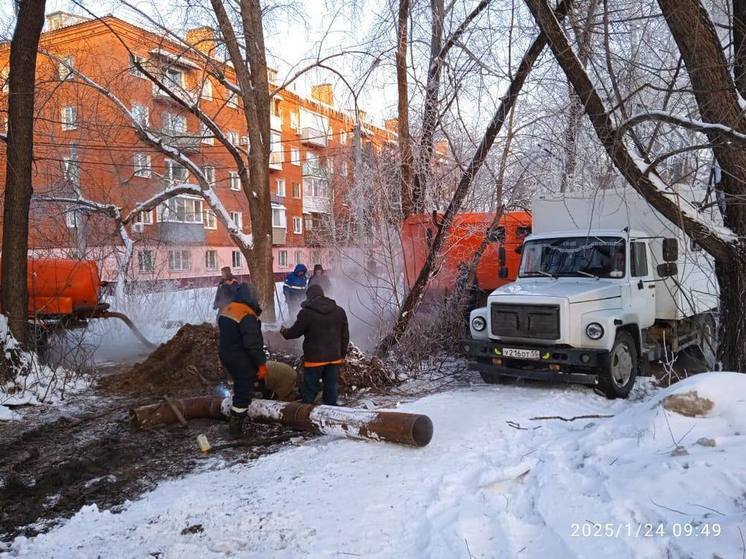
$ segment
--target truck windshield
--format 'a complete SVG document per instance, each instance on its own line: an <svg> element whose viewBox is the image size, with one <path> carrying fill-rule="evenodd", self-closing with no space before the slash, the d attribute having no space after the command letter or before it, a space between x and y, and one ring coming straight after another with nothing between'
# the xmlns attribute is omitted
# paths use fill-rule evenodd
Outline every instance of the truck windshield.
<svg viewBox="0 0 746 559"><path fill-rule="evenodd" d="M520 273L520 277L529 277L550 276L555 277L570 276L606 278L623 278L625 273L625 240L619 237L594 237L579 237L540 239L528 241L524 244Z"/></svg>

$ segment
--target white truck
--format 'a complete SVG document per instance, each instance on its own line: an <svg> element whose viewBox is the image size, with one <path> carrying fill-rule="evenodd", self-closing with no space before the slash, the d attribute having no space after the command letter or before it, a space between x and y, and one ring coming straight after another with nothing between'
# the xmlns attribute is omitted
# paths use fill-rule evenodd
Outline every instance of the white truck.
<svg viewBox="0 0 746 559"><path fill-rule="evenodd" d="M710 258L678 228L663 217L632 189L598 192L593 196L566 196L556 199L541 197L532 201L533 231L521 248L522 258L517 280L490 293L486 306L470 313L470 339L462 340L462 350L487 382L495 383L504 377L543 379L597 385L609 398L627 397L638 374L646 372L648 363L694 345L709 362L713 360L718 287ZM705 197L680 186L676 193L689 200Z"/></svg>

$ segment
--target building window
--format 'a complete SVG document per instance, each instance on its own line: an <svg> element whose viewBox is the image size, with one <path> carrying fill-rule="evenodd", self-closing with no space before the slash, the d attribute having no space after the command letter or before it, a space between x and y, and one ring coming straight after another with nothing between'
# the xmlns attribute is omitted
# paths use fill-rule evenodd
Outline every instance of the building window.
<svg viewBox="0 0 746 559"><path fill-rule="evenodd" d="M166 170L166 177L169 181L176 182L186 182L188 178L188 172L186 168L181 165L170 159L165 160Z"/></svg>
<svg viewBox="0 0 746 559"><path fill-rule="evenodd" d="M298 112L294 111L290 113L290 128L294 130L298 130L299 128L299 117Z"/></svg>
<svg viewBox="0 0 746 559"><path fill-rule="evenodd" d="M134 172L134 176L139 177L146 178L150 178L152 174L151 165L151 155L144 153L135 153L133 157Z"/></svg>
<svg viewBox="0 0 746 559"><path fill-rule="evenodd" d="M284 179L278 179L276 182L276 193L278 197L285 197L286 195L286 183Z"/></svg>
<svg viewBox="0 0 746 559"><path fill-rule="evenodd" d="M226 135L228 142L234 146L238 146L240 141L240 136L238 132L236 131L227 131Z"/></svg>
<svg viewBox="0 0 746 559"><path fill-rule="evenodd" d="M142 250L138 252L138 267L140 272L145 273L150 273L154 272L155 268L155 262L154 255L152 250Z"/></svg>
<svg viewBox="0 0 746 559"><path fill-rule="evenodd" d="M169 270L175 272L191 271L191 252L188 250L168 250Z"/></svg>
<svg viewBox="0 0 746 559"><path fill-rule="evenodd" d="M205 229L217 229L217 219L215 214L211 209L206 209L204 213L204 223Z"/></svg>
<svg viewBox="0 0 746 559"><path fill-rule="evenodd" d="M229 184L230 190L239 191L241 190L240 180L238 172L234 171L229 171Z"/></svg>
<svg viewBox="0 0 746 559"><path fill-rule="evenodd" d="M230 93L226 103L228 107L234 109L238 109L239 107L238 100L238 96L234 93Z"/></svg>
<svg viewBox="0 0 746 559"><path fill-rule="evenodd" d="M327 180L314 177L303 177L304 191L304 196L324 197L328 197L328 187Z"/></svg>
<svg viewBox="0 0 746 559"><path fill-rule="evenodd" d="M231 210L230 215L231 220L238 229L242 231L243 230L242 213L243 212L237 211L232 211Z"/></svg>
<svg viewBox="0 0 746 559"><path fill-rule="evenodd" d="M345 145L347 144L347 132L343 131L339 133L339 140L340 144Z"/></svg>
<svg viewBox="0 0 746 559"><path fill-rule="evenodd" d="M218 264L217 251L215 250L207 250L205 253L205 266L206 270L215 270L218 268Z"/></svg>
<svg viewBox="0 0 746 559"><path fill-rule="evenodd" d="M298 199L302 198L302 193L300 183L292 183L292 197Z"/></svg>
<svg viewBox="0 0 746 559"><path fill-rule="evenodd" d="M66 106L61 109L61 120L62 130L73 130L77 128L77 111L76 107L72 106Z"/></svg>
<svg viewBox="0 0 746 559"><path fill-rule="evenodd" d="M348 162L344 161L341 165L339 174L343 177L347 177L348 175Z"/></svg>
<svg viewBox="0 0 746 559"><path fill-rule="evenodd" d="M285 209L277 208L272 208L272 227L277 228L287 228Z"/></svg>
<svg viewBox="0 0 746 559"><path fill-rule="evenodd" d="M288 265L287 251L285 250L279 250L278 253L278 263L280 267L287 267Z"/></svg>
<svg viewBox="0 0 746 559"><path fill-rule="evenodd" d="M132 106L131 114L132 112L132 117L136 123L143 127L149 127L149 109L146 105L136 104Z"/></svg>
<svg viewBox="0 0 746 559"><path fill-rule="evenodd" d="M140 78L146 78L142 71L138 67L138 65L143 65L144 59L145 58L132 54L129 55L130 67L129 72L132 76Z"/></svg>
<svg viewBox="0 0 746 559"><path fill-rule="evenodd" d="M78 187L80 184L80 169L78 160L76 156L63 157L63 169L64 179L72 185Z"/></svg>
<svg viewBox="0 0 746 559"><path fill-rule="evenodd" d="M302 228L303 224L302 219L301 217L293 217L293 230L294 234L302 234L303 232Z"/></svg>
<svg viewBox="0 0 746 559"><path fill-rule="evenodd" d="M203 173L207 182L209 186L213 187L215 184L215 168L211 166L204 166L203 169Z"/></svg>
<svg viewBox="0 0 746 559"><path fill-rule="evenodd" d="M206 77L202 85L201 92L201 96L203 100L211 101L213 98L213 91L212 82L208 79Z"/></svg>
<svg viewBox="0 0 746 559"><path fill-rule="evenodd" d="M331 159L327 159L326 163L327 165L327 171L329 175L335 174L334 173L334 168L335 170L334 161Z"/></svg>
<svg viewBox="0 0 746 559"><path fill-rule="evenodd" d="M178 89L183 88L184 82L184 74L181 70L174 68L167 68L164 73L163 80L163 84L166 88L171 89L175 87Z"/></svg>
<svg viewBox="0 0 746 559"><path fill-rule="evenodd" d="M2 93L9 93L9 68L6 67L0 70L0 81L2 84Z"/></svg>
<svg viewBox="0 0 746 559"><path fill-rule="evenodd" d="M235 268L241 268L242 266L242 256L241 252L237 250L233 250L232 253L232 267Z"/></svg>
<svg viewBox="0 0 746 559"><path fill-rule="evenodd" d="M301 164L301 154L299 149L297 148L291 148L290 150L291 160L291 164L298 166L302 165Z"/></svg>
<svg viewBox="0 0 746 559"><path fill-rule="evenodd" d="M58 64L58 75L60 80L65 80L72 79L73 75L74 65L74 56L66 56L61 58Z"/></svg>
<svg viewBox="0 0 746 559"><path fill-rule="evenodd" d="M148 225L152 225L153 223L152 211L148 210L149 211L144 211L138 212L135 218L135 224Z"/></svg>
<svg viewBox="0 0 746 559"><path fill-rule="evenodd" d="M186 117L182 115L178 115L171 113L163 113L162 120L162 132L169 134L184 134L187 130L187 124Z"/></svg>
<svg viewBox="0 0 746 559"><path fill-rule="evenodd" d="M303 261L303 251L299 250L295 250L295 264L301 264Z"/></svg>
<svg viewBox="0 0 746 559"><path fill-rule="evenodd" d="M182 223L203 223L203 199L179 196L166 201L159 206L159 220L163 222Z"/></svg>
<svg viewBox="0 0 746 559"><path fill-rule="evenodd" d="M270 165L280 165L284 162L284 157L282 142L280 133L272 132L270 139L270 160L269 158Z"/></svg>
<svg viewBox="0 0 746 559"><path fill-rule="evenodd" d="M201 141L203 144L214 145L214 137L211 132L204 123L200 123L200 133Z"/></svg>
<svg viewBox="0 0 746 559"><path fill-rule="evenodd" d="M68 209L65 213L65 220L67 228L74 229L78 227L78 214L77 210L73 209Z"/></svg>

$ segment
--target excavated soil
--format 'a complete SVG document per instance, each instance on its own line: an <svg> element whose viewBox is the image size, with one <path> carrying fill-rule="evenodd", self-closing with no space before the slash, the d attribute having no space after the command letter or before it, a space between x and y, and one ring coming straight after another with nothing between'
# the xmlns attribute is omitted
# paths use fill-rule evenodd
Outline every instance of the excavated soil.
<svg viewBox="0 0 746 559"><path fill-rule="evenodd" d="M229 382L219 361L216 328L210 324L194 325L187 324L180 328L172 339L158 347L145 361L120 374L108 376L98 383L101 388L118 394L162 396L183 396L208 393L218 384ZM342 395L350 396L363 389L382 391L397 384L396 376L378 358L368 356L351 343L345 364L340 374L339 391ZM299 340L285 340L277 331L264 332L264 339L272 360L284 362L300 370L302 347Z"/></svg>

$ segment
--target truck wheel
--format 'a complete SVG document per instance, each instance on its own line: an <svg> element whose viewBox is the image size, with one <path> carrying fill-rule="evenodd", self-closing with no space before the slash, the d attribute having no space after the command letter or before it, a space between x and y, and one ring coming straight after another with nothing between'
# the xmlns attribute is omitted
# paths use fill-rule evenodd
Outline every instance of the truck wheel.
<svg viewBox="0 0 746 559"><path fill-rule="evenodd" d="M636 345L632 336L627 332L622 330L617 333L610 355L609 364L599 373L599 387L606 397L611 399L620 398L625 398L629 395L638 373L639 361Z"/></svg>

